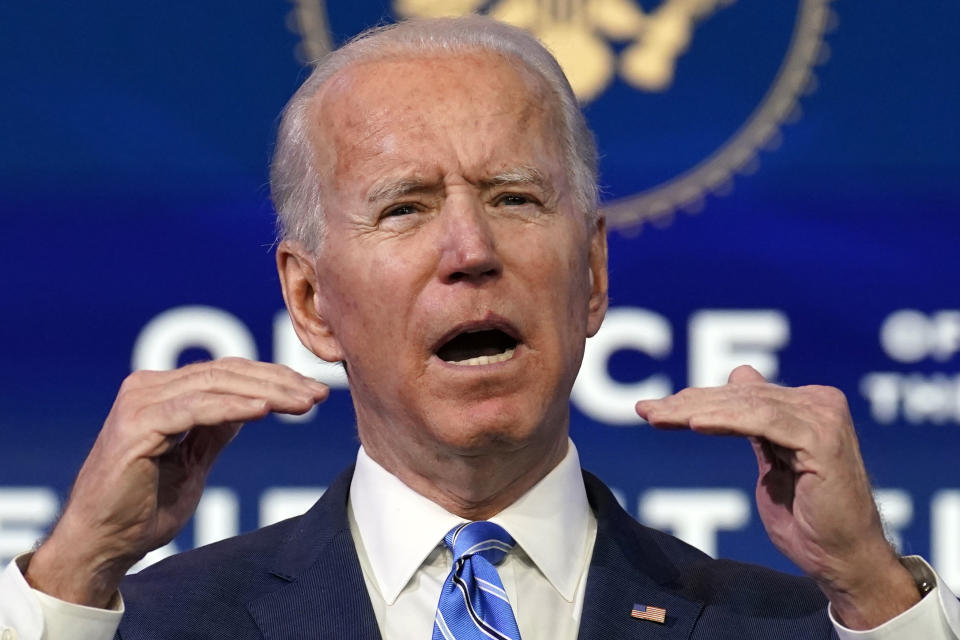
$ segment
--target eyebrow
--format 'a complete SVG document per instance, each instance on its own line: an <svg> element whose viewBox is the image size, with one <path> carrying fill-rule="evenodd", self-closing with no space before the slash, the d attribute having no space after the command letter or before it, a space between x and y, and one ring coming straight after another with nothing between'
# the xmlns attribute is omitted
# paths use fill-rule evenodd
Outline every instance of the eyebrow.
<svg viewBox="0 0 960 640"><path fill-rule="evenodd" d="M485 187L497 186L520 185L533 185L546 190L552 191L544 174L539 169L529 166L518 166L497 174L490 178L481 181L481 185Z"/></svg>
<svg viewBox="0 0 960 640"><path fill-rule="evenodd" d="M381 201L388 201L397 199L414 192L433 190L439 187L438 185L419 178L408 178L404 179L386 179L375 184L368 193L368 202L373 203Z"/></svg>
<svg viewBox="0 0 960 640"><path fill-rule="evenodd" d="M375 184L368 193L367 201L371 203L395 200L416 192L435 191L442 188L437 181L415 178L385 179ZM553 189L542 171L534 167L528 166L517 166L509 169L479 181L479 186L485 189L501 186L522 185L531 185L536 186L552 194Z"/></svg>

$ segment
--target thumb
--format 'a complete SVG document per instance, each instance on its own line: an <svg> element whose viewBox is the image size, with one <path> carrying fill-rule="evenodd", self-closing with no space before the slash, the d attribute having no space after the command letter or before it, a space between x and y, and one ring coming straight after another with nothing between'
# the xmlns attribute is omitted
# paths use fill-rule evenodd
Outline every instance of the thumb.
<svg viewBox="0 0 960 640"><path fill-rule="evenodd" d="M728 383L733 384L758 383L766 382L766 379L755 369L752 366L744 364L737 367L732 371L728 377Z"/></svg>

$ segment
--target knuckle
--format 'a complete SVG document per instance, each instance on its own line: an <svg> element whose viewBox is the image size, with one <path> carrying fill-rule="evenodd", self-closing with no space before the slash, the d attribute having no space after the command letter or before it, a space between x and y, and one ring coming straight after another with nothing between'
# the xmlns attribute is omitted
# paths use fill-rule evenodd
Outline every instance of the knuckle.
<svg viewBox="0 0 960 640"><path fill-rule="evenodd" d="M812 428L807 431L804 440L804 448L809 451L817 451L819 456L823 456L826 460L836 459L843 456L846 446L846 440L841 436L837 430L821 424L815 424Z"/></svg>
<svg viewBox="0 0 960 640"><path fill-rule="evenodd" d="M146 382L152 372L142 370L138 370L131 373L125 377L120 386L119 391L120 394L142 387Z"/></svg>
<svg viewBox="0 0 960 640"><path fill-rule="evenodd" d="M828 410L827 415L826 422L831 425L836 432L845 432L853 430L853 425L846 408L835 408L831 410Z"/></svg>
<svg viewBox="0 0 960 640"><path fill-rule="evenodd" d="M780 407L767 402L761 402L758 398L753 399L754 404L753 409L763 422L767 424L788 424L789 422Z"/></svg>
<svg viewBox="0 0 960 640"><path fill-rule="evenodd" d="M273 371L283 379L287 379L298 382L308 378L298 371L287 365L279 363L271 363L270 366L273 367Z"/></svg>
<svg viewBox="0 0 960 640"><path fill-rule="evenodd" d="M194 382L188 386L192 388L211 388L215 387L222 377L222 372L212 363L204 363L196 368L191 374L190 379Z"/></svg>
<svg viewBox="0 0 960 640"><path fill-rule="evenodd" d="M203 392L195 391L191 391L175 396L168 400L166 404L169 412L174 413L186 412L190 413L201 403L204 396Z"/></svg>
<svg viewBox="0 0 960 640"><path fill-rule="evenodd" d="M819 401L825 405L843 408L847 408L847 399L845 394L838 388L831 386L814 386L810 388L815 394Z"/></svg>
<svg viewBox="0 0 960 640"><path fill-rule="evenodd" d="M749 399L759 399L761 396L760 392L761 386L756 384L742 384L732 388L733 391Z"/></svg>
<svg viewBox="0 0 960 640"><path fill-rule="evenodd" d="M674 397L678 400L685 402L690 400L695 393L693 389L687 387L674 394Z"/></svg>
<svg viewBox="0 0 960 640"><path fill-rule="evenodd" d="M831 429L818 420L803 421L803 434L806 446L812 446L829 442L836 439L836 436Z"/></svg>
<svg viewBox="0 0 960 640"><path fill-rule="evenodd" d="M142 420L144 407L138 406L124 407L115 412L114 417L114 422L122 429L134 427Z"/></svg>
<svg viewBox="0 0 960 640"><path fill-rule="evenodd" d="M743 404L748 411L765 414L771 410L770 403L760 395L758 388L754 387L744 387L741 391Z"/></svg>
<svg viewBox="0 0 960 640"><path fill-rule="evenodd" d="M834 428L841 427L852 426L850 418L848 401L844 393L840 390L834 387L825 386L816 388L814 398L814 402L822 417L825 424L830 425Z"/></svg>
<svg viewBox="0 0 960 640"><path fill-rule="evenodd" d="M716 422L709 414L699 413L694 413L689 417L688 422L689 427L694 430L710 426Z"/></svg>
<svg viewBox="0 0 960 640"><path fill-rule="evenodd" d="M846 451L846 447L844 441L840 438L834 437L832 438L828 438L825 445L827 455L834 459L840 458L844 456Z"/></svg>
<svg viewBox="0 0 960 640"><path fill-rule="evenodd" d="M150 403L150 395L145 390L135 386L129 386L125 388L122 385L110 413L115 418L122 421L126 421L135 419L140 410Z"/></svg>
<svg viewBox="0 0 960 640"><path fill-rule="evenodd" d="M219 371L214 367L205 367L201 373L202 381L208 386L213 386L217 381L220 376Z"/></svg>

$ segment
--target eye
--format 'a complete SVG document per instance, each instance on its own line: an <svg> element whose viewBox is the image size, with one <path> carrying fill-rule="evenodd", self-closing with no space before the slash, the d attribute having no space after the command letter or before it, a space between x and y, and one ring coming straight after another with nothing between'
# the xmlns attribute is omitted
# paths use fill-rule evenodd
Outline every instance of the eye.
<svg viewBox="0 0 960 640"><path fill-rule="evenodd" d="M510 193L506 193L497 198L495 202L496 205L515 206L520 206L537 202L529 196L522 194Z"/></svg>
<svg viewBox="0 0 960 640"><path fill-rule="evenodd" d="M417 212L417 207L412 204L401 204L389 208L382 213L382 218L406 216Z"/></svg>

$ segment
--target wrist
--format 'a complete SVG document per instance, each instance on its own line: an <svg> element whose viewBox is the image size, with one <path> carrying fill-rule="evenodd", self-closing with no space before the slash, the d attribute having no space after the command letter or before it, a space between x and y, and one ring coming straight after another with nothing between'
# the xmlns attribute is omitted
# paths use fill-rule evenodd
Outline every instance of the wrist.
<svg viewBox="0 0 960 640"><path fill-rule="evenodd" d="M83 553L81 545L71 545L64 549L51 539L35 551L25 568L24 577L32 588L63 601L98 608L108 608L127 570L132 564L95 552Z"/></svg>
<svg viewBox="0 0 960 640"><path fill-rule="evenodd" d="M876 628L911 608L920 601L922 594L914 578L896 556L892 556L892 561L876 562L871 565L871 570L854 580L828 585L820 584L821 589L830 601L833 614L845 626L853 630L864 630Z"/></svg>

